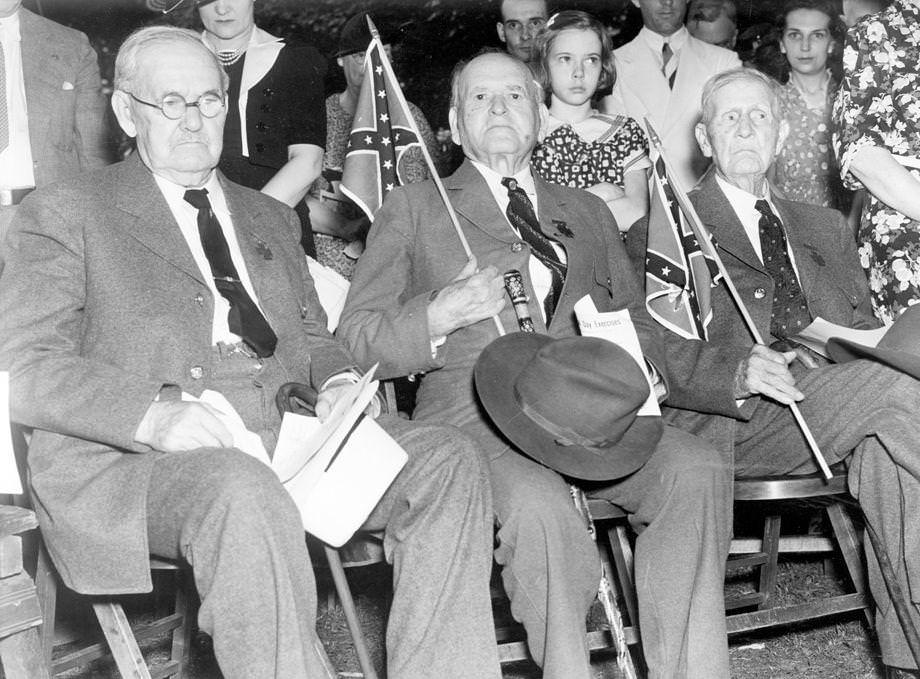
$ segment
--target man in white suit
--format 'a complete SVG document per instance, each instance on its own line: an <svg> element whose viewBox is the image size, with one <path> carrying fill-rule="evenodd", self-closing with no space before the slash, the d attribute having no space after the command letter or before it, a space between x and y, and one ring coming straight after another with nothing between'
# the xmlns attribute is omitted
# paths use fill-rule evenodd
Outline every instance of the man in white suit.
<svg viewBox="0 0 920 679"><path fill-rule="evenodd" d="M694 128L700 117L700 101L704 83L715 74L741 66L738 56L729 50L711 45L691 36L683 24L687 0L631 0L641 11L644 26L634 39L614 52L617 78L612 93L603 100L601 107L605 113L628 115L642 124L645 117L649 119L660 136L667 155L684 187L689 190L708 167L709 160L702 156L694 136Z"/></svg>

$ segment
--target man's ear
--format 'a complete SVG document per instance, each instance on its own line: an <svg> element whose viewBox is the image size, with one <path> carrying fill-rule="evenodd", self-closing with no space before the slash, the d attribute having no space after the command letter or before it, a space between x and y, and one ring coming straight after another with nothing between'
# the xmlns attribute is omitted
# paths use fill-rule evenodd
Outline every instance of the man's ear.
<svg viewBox="0 0 920 679"><path fill-rule="evenodd" d="M713 158L713 153L706 127L701 121L695 125L694 133L700 148L704 156L708 158Z"/></svg>
<svg viewBox="0 0 920 679"><path fill-rule="evenodd" d="M497 33L499 38L502 43L506 43L506 39L505 30L503 22L497 22L496 27Z"/></svg>
<svg viewBox="0 0 920 679"><path fill-rule="evenodd" d="M457 109L454 107L450 107L448 115L448 120L452 138L455 144L462 145L461 135L459 130Z"/></svg>
<svg viewBox="0 0 920 679"><path fill-rule="evenodd" d="M137 133L130 97L127 93L120 90L114 90L111 99L111 106L115 116L122 130L130 137L135 137Z"/></svg>

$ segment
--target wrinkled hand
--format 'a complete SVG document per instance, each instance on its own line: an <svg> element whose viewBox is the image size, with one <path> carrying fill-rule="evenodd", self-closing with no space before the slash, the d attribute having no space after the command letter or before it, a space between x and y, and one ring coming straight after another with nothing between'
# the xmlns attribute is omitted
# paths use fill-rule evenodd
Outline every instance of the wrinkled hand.
<svg viewBox="0 0 920 679"><path fill-rule="evenodd" d="M320 422L324 422L331 413L337 402L342 396L350 385L348 382L337 382L327 386L318 394L314 409L316 415Z"/></svg>
<svg viewBox="0 0 920 679"><path fill-rule="evenodd" d="M734 398L741 399L757 394L766 396L786 405L802 400L805 396L795 387L795 380L787 367L797 356L796 351L778 352L763 345L754 345L748 357L741 362L736 371L734 381Z"/></svg>
<svg viewBox="0 0 920 679"><path fill-rule="evenodd" d="M459 328L465 327L499 313L506 305L503 278L494 266L489 266L477 272L477 262L474 256L463 268L450 284L439 291L435 299L430 302L427 309L429 334L431 340L436 340Z"/></svg>
<svg viewBox="0 0 920 679"><path fill-rule="evenodd" d="M151 403L135 432L135 441L147 445L156 450L167 452L180 452L206 447L230 448L234 446L233 436L220 419L220 412L208 404L196 402L178 401L159 401Z"/></svg>

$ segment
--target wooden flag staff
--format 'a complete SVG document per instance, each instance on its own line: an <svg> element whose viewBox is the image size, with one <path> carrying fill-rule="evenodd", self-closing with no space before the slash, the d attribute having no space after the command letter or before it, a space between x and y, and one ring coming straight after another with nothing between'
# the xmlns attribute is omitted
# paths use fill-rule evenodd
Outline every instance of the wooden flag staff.
<svg viewBox="0 0 920 679"><path fill-rule="evenodd" d="M377 29L369 16L367 16L368 27L372 37L371 45L377 44L381 58L381 62L383 67L394 86L394 92L401 107L408 113L407 118L412 130L419 142L419 146L428 167L429 173L446 208L451 221L468 261L473 259L473 255L459 222L458 217L448 197L446 190L436 169L432 158L426 146L399 84L385 51ZM506 334L499 317L496 313L492 318L500 336Z"/></svg>
<svg viewBox="0 0 920 679"><path fill-rule="evenodd" d="M645 118L645 123L651 144L663 161L675 196L684 214L687 218L701 246L707 249L716 263L727 289L739 310L755 343L765 344L759 330L754 322L719 255L711 236L703 224L669 163L662 147L660 138L649 120ZM816 463L827 481L833 476L828 465L798 407L797 403L793 402L789 406L795 420L806 440Z"/></svg>

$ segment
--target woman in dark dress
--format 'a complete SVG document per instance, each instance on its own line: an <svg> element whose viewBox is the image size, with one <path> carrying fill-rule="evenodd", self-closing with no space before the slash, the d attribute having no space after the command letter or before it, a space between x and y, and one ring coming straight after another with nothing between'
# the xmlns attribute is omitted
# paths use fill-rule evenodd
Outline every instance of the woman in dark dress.
<svg viewBox="0 0 920 679"><path fill-rule="evenodd" d="M306 253L315 256L308 210L303 200L308 189L321 172L326 130L323 90L326 63L321 54L312 47L278 38L257 27L254 21L254 0L198 0L197 7L204 28L203 41L217 55L229 77L227 116L224 132L224 145L219 168L231 180L263 192L293 207L301 218L302 244Z"/></svg>

